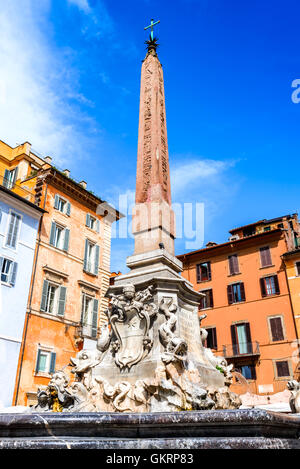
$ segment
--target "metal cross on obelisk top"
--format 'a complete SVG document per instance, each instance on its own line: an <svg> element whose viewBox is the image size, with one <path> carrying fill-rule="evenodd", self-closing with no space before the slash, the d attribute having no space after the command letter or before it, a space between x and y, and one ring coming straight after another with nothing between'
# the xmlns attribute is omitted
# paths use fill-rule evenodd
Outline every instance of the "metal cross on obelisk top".
<svg viewBox="0 0 300 469"><path fill-rule="evenodd" d="M159 21L161 20L159 20L155 22L154 23L152 18L151 20L151 24L143 29L145 30L151 27L151 31L150 35L152 42L153 40L153 26L161 22Z"/></svg>

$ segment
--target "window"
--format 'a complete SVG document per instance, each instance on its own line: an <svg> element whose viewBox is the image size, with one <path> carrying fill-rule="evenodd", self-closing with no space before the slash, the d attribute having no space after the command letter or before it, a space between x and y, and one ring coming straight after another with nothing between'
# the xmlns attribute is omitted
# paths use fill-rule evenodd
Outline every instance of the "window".
<svg viewBox="0 0 300 469"><path fill-rule="evenodd" d="M49 280L44 280L43 284L41 305L40 307L41 311L52 314L56 314L60 316L63 316L65 312L66 296L66 287L57 285L48 281Z"/></svg>
<svg viewBox="0 0 300 469"><path fill-rule="evenodd" d="M11 211L9 221L8 231L5 244L8 247L13 248L15 249L17 245L17 241L20 228L21 220L21 215Z"/></svg>
<svg viewBox="0 0 300 469"><path fill-rule="evenodd" d="M14 185L17 179L18 169L18 167L15 168L10 170L8 170L6 168L4 175L3 182L3 186L9 189L11 189Z"/></svg>
<svg viewBox="0 0 300 469"><path fill-rule="evenodd" d="M283 223L279 223L277 226L278 229L283 229L284 228L284 224Z"/></svg>
<svg viewBox="0 0 300 469"><path fill-rule="evenodd" d="M255 366L253 365L242 365L244 366L239 366L235 368L235 372L236 371L243 375L245 379L251 380L255 380L256 378L256 373Z"/></svg>
<svg viewBox="0 0 300 469"><path fill-rule="evenodd" d="M84 271L90 273L94 275L98 275L99 261L99 246L91 242L87 239L86 239L85 243L84 264Z"/></svg>
<svg viewBox="0 0 300 469"><path fill-rule="evenodd" d="M209 327L211 328L207 328L206 330L208 334L206 341L206 347L208 348L217 350L217 341L216 328L214 327Z"/></svg>
<svg viewBox="0 0 300 469"><path fill-rule="evenodd" d="M270 249L268 246L266 247L264 247L260 248L260 255L261 263L261 267L265 267L273 265L272 264Z"/></svg>
<svg viewBox="0 0 300 469"><path fill-rule="evenodd" d="M239 267L238 258L237 254L233 254L235 255L230 255L228 258L229 265L229 269L230 275L238 274L239 272Z"/></svg>
<svg viewBox="0 0 300 469"><path fill-rule="evenodd" d="M286 377L290 377L290 374L289 365L288 361L275 361L277 378Z"/></svg>
<svg viewBox="0 0 300 469"><path fill-rule="evenodd" d="M199 309L213 308L213 294L212 289L207 289L209 290L204 290L199 293L201 293L205 295L205 297L202 297L200 301Z"/></svg>
<svg viewBox="0 0 300 469"><path fill-rule="evenodd" d="M253 350L251 339L250 327L250 323L239 323L231 325L231 335L232 339L233 355L251 354Z"/></svg>
<svg viewBox="0 0 300 469"><path fill-rule="evenodd" d="M86 226L93 230L97 231L99 234L100 228L100 224L99 220L89 214L87 214L86 217Z"/></svg>
<svg viewBox="0 0 300 469"><path fill-rule="evenodd" d="M61 212L66 214L69 216L70 216L71 208L71 204L65 199L56 194L54 200L54 208Z"/></svg>
<svg viewBox="0 0 300 469"><path fill-rule="evenodd" d="M236 303L240 302L245 301L245 292L244 285L243 281L238 283L232 284L227 286L228 302L230 304Z"/></svg>
<svg viewBox="0 0 300 469"><path fill-rule="evenodd" d="M256 227L255 226L251 226L253 227L250 227L243 229L243 237L245 237L255 235L256 231Z"/></svg>
<svg viewBox="0 0 300 469"><path fill-rule="evenodd" d="M296 267L296 275L299 276L300 276L300 261L298 263L297 261L295 265Z"/></svg>
<svg viewBox="0 0 300 469"><path fill-rule="evenodd" d="M278 279L277 275L273 275L271 276L265 277L260 279L260 283L262 296L263 297L271 296L276 294L280 294Z"/></svg>
<svg viewBox="0 0 300 469"><path fill-rule="evenodd" d="M271 338L273 342L278 341L284 340L284 335L282 319L279 315L278 317L275 317L269 318L270 329L271 333Z"/></svg>
<svg viewBox="0 0 300 469"><path fill-rule="evenodd" d="M66 251L68 251L69 243L69 236L70 230L62 226L61 226L54 222L52 222L50 236L50 245L51 245L59 249Z"/></svg>
<svg viewBox="0 0 300 469"><path fill-rule="evenodd" d="M200 282L207 281L211 280L211 264L209 260L208 262L206 262L199 264L196 265L197 279L198 284Z"/></svg>
<svg viewBox="0 0 300 469"><path fill-rule="evenodd" d="M82 328L83 335L88 337L97 338L98 311L98 300L91 297L83 293L82 298L81 318Z"/></svg>
<svg viewBox="0 0 300 469"><path fill-rule="evenodd" d="M0 257L0 266L1 278L1 282L14 286L15 285L17 269L17 263L9 259L2 257Z"/></svg>
<svg viewBox="0 0 300 469"><path fill-rule="evenodd" d="M264 232L270 231L271 229L271 227L269 226L265 227L264 228Z"/></svg>
<svg viewBox="0 0 300 469"><path fill-rule="evenodd" d="M48 350L38 349L35 372L38 373L45 374L54 373L55 369L56 355L57 354Z"/></svg>

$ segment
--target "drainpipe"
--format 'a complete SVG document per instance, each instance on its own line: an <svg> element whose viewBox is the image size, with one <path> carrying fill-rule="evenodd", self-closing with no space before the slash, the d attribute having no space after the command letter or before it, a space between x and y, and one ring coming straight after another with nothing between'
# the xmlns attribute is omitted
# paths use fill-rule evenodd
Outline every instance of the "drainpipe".
<svg viewBox="0 0 300 469"><path fill-rule="evenodd" d="M18 398L21 378L22 369L24 356L25 347L27 335L29 319L30 319L32 299L33 294L33 290L36 274L37 262L40 244L41 238L41 230L43 217L42 213L39 224L37 245L33 271L31 288L26 316L26 322L25 326L24 337L22 345L22 349L18 377L16 393L14 404L16 407ZM43 209L45 209L46 200L47 194L48 183L46 182L45 196L44 198Z"/></svg>

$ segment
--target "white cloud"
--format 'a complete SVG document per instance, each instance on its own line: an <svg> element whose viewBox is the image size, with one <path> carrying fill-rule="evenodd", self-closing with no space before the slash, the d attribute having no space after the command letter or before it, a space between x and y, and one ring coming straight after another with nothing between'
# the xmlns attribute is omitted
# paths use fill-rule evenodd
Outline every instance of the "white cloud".
<svg viewBox="0 0 300 469"><path fill-rule="evenodd" d="M234 164L233 162L227 162L215 160L203 159L187 159L186 156L181 156L179 161L184 161L184 163L176 164L172 167L171 174L172 192L176 195L186 191L187 189L195 191L195 188L199 187L210 180L215 180L220 174L225 172L228 168Z"/></svg>
<svg viewBox="0 0 300 469"><path fill-rule="evenodd" d="M52 31L47 19L51 2L47 0L40 2L33 0L13 0L2 3L0 13L0 61L1 65L0 84L0 138L12 146L29 140L36 149L43 155L52 155L59 164L65 164L82 154L82 150L87 142L87 137L80 129L82 123L93 125L89 117L78 111L78 106L70 102L70 98L88 106L93 104L81 94L78 88L78 75L71 65L72 50L56 50L50 43L48 39Z"/></svg>
<svg viewBox="0 0 300 469"><path fill-rule="evenodd" d="M66 0L69 1L67 2L76 6L82 11L87 14L89 14L91 11L91 9L87 0Z"/></svg>

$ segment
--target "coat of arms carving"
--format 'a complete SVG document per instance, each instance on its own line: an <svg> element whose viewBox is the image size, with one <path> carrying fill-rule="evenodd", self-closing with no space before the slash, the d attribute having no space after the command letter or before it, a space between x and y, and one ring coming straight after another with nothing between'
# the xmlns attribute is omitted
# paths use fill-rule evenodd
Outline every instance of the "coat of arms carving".
<svg viewBox="0 0 300 469"><path fill-rule="evenodd" d="M115 353L115 361L121 370L128 370L147 356L152 347L153 342L150 334L151 320L157 315L158 308L153 301L152 285L144 290L136 292L133 284L129 284L123 287L123 293L119 295L110 294L111 301L108 309L106 312L113 333L111 345Z"/></svg>

